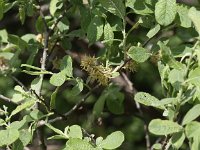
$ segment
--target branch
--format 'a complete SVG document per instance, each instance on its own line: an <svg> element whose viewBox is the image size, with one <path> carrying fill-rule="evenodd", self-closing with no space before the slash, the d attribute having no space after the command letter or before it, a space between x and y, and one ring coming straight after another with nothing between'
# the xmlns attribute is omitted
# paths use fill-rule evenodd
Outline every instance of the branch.
<svg viewBox="0 0 200 150"><path fill-rule="evenodd" d="M135 104L138 111L144 123L144 126L143 126L145 134L146 146L147 150L150 150L150 146L151 147L149 134L147 122L145 121L144 114L139 103L135 101ZM122 77L123 76L125 81L126 81L129 91L126 92L128 92L132 95L135 95L137 92L138 91L134 88L132 83L129 79L125 73L122 73Z"/></svg>
<svg viewBox="0 0 200 150"><path fill-rule="evenodd" d="M16 76L11 75L11 78L18 84L26 91L28 91L28 89L20 80L15 77Z"/></svg>
<svg viewBox="0 0 200 150"><path fill-rule="evenodd" d="M97 85L89 91L83 98L79 101L67 112L63 115L57 114L55 114L59 116L53 119L48 120L48 123L53 123L67 118L68 117L79 108L79 106L85 102L86 100L93 92L95 90L100 86L98 85ZM42 121L39 121L37 126L40 127L44 126L46 123L44 120L40 120Z"/></svg>
<svg viewBox="0 0 200 150"><path fill-rule="evenodd" d="M41 8L40 1L38 0L35 1L38 3L39 7L40 16L41 16L45 27L44 38L44 43L43 43L44 45L43 52L41 60L41 67L39 67L43 70L46 70L46 63L47 57L48 45L50 32L49 28L45 19L45 17ZM43 129L42 128L38 130L37 131L37 139L35 139L37 144L41 149L46 150L47 148L45 144L44 139ZM40 76L40 81L41 79L40 85L39 85L37 90L35 91L39 97L41 96L41 92L43 83L44 76L42 73ZM36 104L36 108L40 109L39 108L39 104Z"/></svg>
<svg viewBox="0 0 200 150"><path fill-rule="evenodd" d="M9 98L4 96L5 95L0 94L0 99L4 101L5 102L12 103L10 104L18 105L18 103L14 102Z"/></svg>

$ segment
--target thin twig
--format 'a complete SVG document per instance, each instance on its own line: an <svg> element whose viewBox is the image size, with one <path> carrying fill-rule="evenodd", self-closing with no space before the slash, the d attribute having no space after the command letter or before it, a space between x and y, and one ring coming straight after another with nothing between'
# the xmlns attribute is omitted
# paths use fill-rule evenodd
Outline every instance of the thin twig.
<svg viewBox="0 0 200 150"><path fill-rule="evenodd" d="M28 91L28 89L20 80L15 77L16 76L11 75L11 78L18 84L26 91Z"/></svg>
<svg viewBox="0 0 200 150"><path fill-rule="evenodd" d="M143 119L144 123L144 126L143 126L145 134L146 146L147 150L150 150L151 148L151 146L149 134L148 127L147 123L144 118L144 114L141 108L139 103L135 101L136 105L136 107L138 110Z"/></svg>
<svg viewBox="0 0 200 150"><path fill-rule="evenodd" d="M150 146L151 147L149 134L147 122L145 121L144 114L139 103L135 101L135 104L138 111L140 115L143 120L144 124L143 128L144 128L145 135L146 145L147 150L150 150ZM135 95L137 92L138 91L134 88L132 83L129 79L125 73L122 73L122 75L124 78L124 79L126 82L130 90L128 91L131 95Z"/></svg>
<svg viewBox="0 0 200 150"><path fill-rule="evenodd" d="M79 101L67 112L63 115L58 114L57 113L58 117L48 120L48 123L53 123L67 118L68 117L79 108L79 106L85 102L86 100L93 92L95 90L100 86L98 85L97 85L92 89ZM46 122L43 120L42 120L38 122L38 127L40 127L44 126Z"/></svg>
<svg viewBox="0 0 200 150"><path fill-rule="evenodd" d="M126 22L130 25L133 26L135 24L130 18L126 17L125 18Z"/></svg>
<svg viewBox="0 0 200 150"><path fill-rule="evenodd" d="M48 48L48 44L49 40L50 30L47 23L45 19L45 17L42 10L41 9L41 5L39 0L36 0L36 1L38 4L40 8L39 9L40 15L42 18L45 28L44 37L44 41L43 46L44 44L43 51L43 52L41 60L41 67L39 67L43 70L46 70L46 64ZM44 141L43 128L37 130L37 144L39 144L41 148L41 149L45 150L47 149L46 145ZM41 80L40 84L36 90L35 92L36 92L39 97L41 96L41 92L43 83L44 76L42 73L40 76L40 80ZM39 104L38 104L36 106L39 110Z"/></svg>
<svg viewBox="0 0 200 150"><path fill-rule="evenodd" d="M35 90L31 90L38 100L39 100L43 103L49 113L51 111L58 116L63 117L61 118L66 119L66 117L62 114L61 114L54 109L51 109L49 105L47 103L42 97L37 94Z"/></svg>
<svg viewBox="0 0 200 150"><path fill-rule="evenodd" d="M70 115L78 108L79 108L80 105L85 102L86 99L91 95L93 91L97 89L99 86L100 85L96 85L93 89L92 87L92 90L89 91L77 104L76 102L76 106L75 104L73 108L72 108L66 113L63 115L66 117Z"/></svg>
<svg viewBox="0 0 200 150"><path fill-rule="evenodd" d="M5 95L0 94L0 99L6 102L13 104L18 105L18 103L14 102L9 98L4 96Z"/></svg>

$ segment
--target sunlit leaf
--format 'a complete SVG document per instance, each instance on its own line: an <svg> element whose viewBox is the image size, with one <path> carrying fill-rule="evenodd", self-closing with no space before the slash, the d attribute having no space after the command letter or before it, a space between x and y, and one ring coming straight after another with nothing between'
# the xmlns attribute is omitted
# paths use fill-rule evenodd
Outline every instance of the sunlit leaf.
<svg viewBox="0 0 200 150"><path fill-rule="evenodd" d="M150 132L156 135L166 135L179 132L182 130L182 127L176 123L168 120L155 119L151 121L148 127Z"/></svg>
<svg viewBox="0 0 200 150"><path fill-rule="evenodd" d="M193 106L186 114L183 119L182 124L183 125L187 124L194 120L198 117L200 116L200 110L199 112L200 108L200 104L196 104L198 105Z"/></svg>
<svg viewBox="0 0 200 150"><path fill-rule="evenodd" d="M117 148L123 143L124 139L124 134L120 131L116 131L112 133L106 137L107 138L103 140L99 145L101 147L105 149L115 149Z"/></svg>
<svg viewBox="0 0 200 150"><path fill-rule="evenodd" d="M161 25L166 26L172 23L174 20L177 12L176 7L176 0L160 0L156 3L155 10L155 17L157 22Z"/></svg>

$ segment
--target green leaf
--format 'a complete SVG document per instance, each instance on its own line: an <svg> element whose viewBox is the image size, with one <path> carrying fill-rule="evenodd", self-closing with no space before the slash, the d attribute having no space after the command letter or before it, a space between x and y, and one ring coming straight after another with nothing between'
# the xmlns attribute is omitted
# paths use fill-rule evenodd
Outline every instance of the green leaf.
<svg viewBox="0 0 200 150"><path fill-rule="evenodd" d="M64 56L61 61L61 64L60 69L62 72L63 73L67 76L69 77L73 77L73 73L72 58L71 57L67 55L68 56Z"/></svg>
<svg viewBox="0 0 200 150"><path fill-rule="evenodd" d="M28 3L26 7L26 10L27 16L31 16L30 17L34 15L35 8L34 10L35 7L33 3L33 1L29 3Z"/></svg>
<svg viewBox="0 0 200 150"><path fill-rule="evenodd" d="M66 141L66 137L62 135L55 135L47 138L49 139L47 140L52 140L65 139Z"/></svg>
<svg viewBox="0 0 200 150"><path fill-rule="evenodd" d="M69 37L65 37L61 39L60 43L61 47L62 47L67 50L70 50L72 48L71 39Z"/></svg>
<svg viewBox="0 0 200 150"><path fill-rule="evenodd" d="M182 124L183 125L187 124L194 120L198 117L200 116L200 110L199 112L200 108L200 104L196 104L198 105L193 106L186 114L183 119Z"/></svg>
<svg viewBox="0 0 200 150"><path fill-rule="evenodd" d="M0 118L0 126L6 125L6 121L4 121L4 120Z"/></svg>
<svg viewBox="0 0 200 150"><path fill-rule="evenodd" d="M71 95L76 96L79 94L80 94L80 93L83 89L84 85L83 87L83 80L80 78L76 78L76 84L75 85L70 92Z"/></svg>
<svg viewBox="0 0 200 150"><path fill-rule="evenodd" d="M25 93L24 89L20 86L18 85L17 84L14 88L14 90L20 93Z"/></svg>
<svg viewBox="0 0 200 150"><path fill-rule="evenodd" d="M66 75L62 72L58 72L60 73L53 74L50 79L50 83L55 86L61 86L63 83L64 85L64 83L66 79Z"/></svg>
<svg viewBox="0 0 200 150"><path fill-rule="evenodd" d="M50 14L53 16L55 16L56 11L62 7L62 3L60 4L58 4L62 1L60 0L51 0L49 7Z"/></svg>
<svg viewBox="0 0 200 150"><path fill-rule="evenodd" d="M149 106L155 107L158 108L164 108L160 106L160 101L158 99L151 95L147 93L143 92L139 92L135 95L134 100L144 105Z"/></svg>
<svg viewBox="0 0 200 150"><path fill-rule="evenodd" d="M124 19L125 15L125 6L122 0L99 0L99 1L104 8L115 15L116 15L121 18Z"/></svg>
<svg viewBox="0 0 200 150"><path fill-rule="evenodd" d="M84 140L82 140L78 138L71 138L67 141L66 146L66 150L94 150L94 148L91 144Z"/></svg>
<svg viewBox="0 0 200 150"><path fill-rule="evenodd" d="M195 69L190 71L189 74L189 76L187 80L185 81L188 82L196 86L199 86L200 88L200 67L199 67L195 68Z"/></svg>
<svg viewBox="0 0 200 150"><path fill-rule="evenodd" d="M147 33L147 37L150 38L154 37L160 30L160 25L158 24L156 25L150 29L151 30Z"/></svg>
<svg viewBox="0 0 200 150"><path fill-rule="evenodd" d="M173 135L171 139L172 146L176 149L178 149L182 146L185 139L185 135L184 132L180 132L173 134Z"/></svg>
<svg viewBox="0 0 200 150"><path fill-rule="evenodd" d="M4 13L6 13L8 11L17 4L17 1L13 1L15 2L7 3L4 5Z"/></svg>
<svg viewBox="0 0 200 150"><path fill-rule="evenodd" d="M68 135L66 135L60 130L52 126L51 124L47 123L45 125L56 133L63 136L67 139L68 139Z"/></svg>
<svg viewBox="0 0 200 150"><path fill-rule="evenodd" d="M200 11L196 10L197 9L193 7L191 8L190 9L188 15L189 17L192 21L196 29L196 30L199 34L200 36Z"/></svg>
<svg viewBox="0 0 200 150"><path fill-rule="evenodd" d="M189 7L185 5L178 5L177 8L178 16L179 14L180 26L181 26L185 28L187 28L191 27L192 24L190 23L192 23L191 20L188 15L189 9L188 10Z"/></svg>
<svg viewBox="0 0 200 150"><path fill-rule="evenodd" d="M160 0L156 3L155 8L155 17L157 22L161 25L166 26L172 23L174 20L177 12L176 7L176 0Z"/></svg>
<svg viewBox="0 0 200 150"><path fill-rule="evenodd" d="M123 143L124 139L124 134L120 131L116 131L112 133L106 137L107 138L103 140L99 145L101 147L105 149L115 149L117 148Z"/></svg>
<svg viewBox="0 0 200 150"><path fill-rule="evenodd" d="M101 18L97 16L95 16L91 21L88 27L87 32L87 37L89 40L91 44L99 40L101 37L103 33L103 27L104 23L102 19L103 18Z"/></svg>
<svg viewBox="0 0 200 150"><path fill-rule="evenodd" d="M20 38L23 40L28 43L32 43L31 44L38 41L36 41L37 36L34 34L29 33L24 35Z"/></svg>
<svg viewBox="0 0 200 150"><path fill-rule="evenodd" d="M6 30L4 29L2 30L0 30L0 41L4 43L7 43L8 41L8 34Z"/></svg>
<svg viewBox="0 0 200 150"><path fill-rule="evenodd" d="M19 37L16 35L9 34L8 37L8 42L12 43L12 44L16 45L22 50L23 50L27 47L27 43Z"/></svg>
<svg viewBox="0 0 200 150"><path fill-rule="evenodd" d="M177 61L176 61L171 52L170 48L168 47L163 43L159 41L158 44L160 46L162 58L162 61L167 64L172 68L179 70L180 70L184 69L184 65L181 63Z"/></svg>
<svg viewBox="0 0 200 150"><path fill-rule="evenodd" d="M30 112L30 117L35 120L38 120L45 116L44 114L43 116L43 113L37 109L34 109L34 110ZM48 115L48 114L47 113L47 115Z"/></svg>
<svg viewBox="0 0 200 150"><path fill-rule="evenodd" d="M126 0L126 7L128 7L132 9L133 9L134 13L142 15L147 15L153 13L152 9L150 8L146 1L136 0Z"/></svg>
<svg viewBox="0 0 200 150"><path fill-rule="evenodd" d="M117 115L125 113L124 112L124 104L123 106L124 98L124 94L120 92L116 92L113 94L109 94L106 100L106 105L109 111L113 113L113 114L117 114Z"/></svg>
<svg viewBox="0 0 200 150"><path fill-rule="evenodd" d="M25 109L32 107L35 103L35 101L33 100L29 100L25 102L15 108L12 112L10 116L11 117L16 114L20 112Z"/></svg>
<svg viewBox="0 0 200 150"><path fill-rule="evenodd" d="M31 83L31 89L35 91L37 91L37 90L42 84L42 80L39 76L38 78L35 78Z"/></svg>
<svg viewBox="0 0 200 150"><path fill-rule="evenodd" d="M195 150L200 149L200 136L198 135L194 137L193 140L191 147L191 150Z"/></svg>
<svg viewBox="0 0 200 150"><path fill-rule="evenodd" d="M148 127L149 131L154 134L157 135L166 135L179 132L182 130L182 127L176 123L168 120L155 119L151 121Z"/></svg>
<svg viewBox="0 0 200 150"><path fill-rule="evenodd" d="M80 7L81 22L81 29L86 32L87 32L87 30L92 18L91 11L90 10L85 8L86 7Z"/></svg>
<svg viewBox="0 0 200 150"><path fill-rule="evenodd" d="M108 46L112 46L113 41L114 37L114 35L111 25L107 22L106 21L104 28L104 38L105 42Z"/></svg>
<svg viewBox="0 0 200 150"><path fill-rule="evenodd" d="M22 128L26 123L27 121L25 117L23 117L23 119L19 121L14 121L10 124L9 128L18 129L18 130Z"/></svg>
<svg viewBox="0 0 200 150"><path fill-rule="evenodd" d="M93 114L98 117L100 116L103 111L105 103L107 96L108 95L103 92L96 102L93 108Z"/></svg>
<svg viewBox="0 0 200 150"><path fill-rule="evenodd" d="M22 129L24 130L20 130L20 134L19 139L22 143L24 147L29 144L32 139L32 135L31 132L28 131L28 129Z"/></svg>
<svg viewBox="0 0 200 150"><path fill-rule="evenodd" d="M145 49L141 47L137 47L133 46L128 50L128 55L135 61L139 63L145 62L150 56L150 53Z"/></svg>
<svg viewBox="0 0 200 150"><path fill-rule="evenodd" d="M69 30L69 22L67 18L68 17L63 17L59 22L57 25L57 28L60 30L58 31L65 32Z"/></svg>
<svg viewBox="0 0 200 150"><path fill-rule="evenodd" d="M24 101L25 97L20 93L14 93L12 97L12 101L18 103L18 102L22 102L23 99Z"/></svg>
<svg viewBox="0 0 200 150"><path fill-rule="evenodd" d="M75 38L73 37L79 37L83 38L85 35L84 31L81 29L76 29L78 30L74 30L68 33L67 36Z"/></svg>
<svg viewBox="0 0 200 150"><path fill-rule="evenodd" d="M200 132L200 123L196 121L194 121L190 122L190 123L186 125L185 130L185 131L187 138L192 138L196 136L199 136Z"/></svg>
<svg viewBox="0 0 200 150"><path fill-rule="evenodd" d="M36 21L36 26L35 24L37 32L42 33L45 31L45 25L43 20L41 16L39 16Z"/></svg>
<svg viewBox="0 0 200 150"><path fill-rule="evenodd" d="M173 84L173 83L178 82L183 82L184 80L184 72L179 70L174 69L172 70L171 70L169 74L168 81Z"/></svg>
<svg viewBox="0 0 200 150"><path fill-rule="evenodd" d="M123 23L122 19L121 19L115 15L111 14L110 13L107 19L106 17L107 22L111 25L113 31L122 31L123 29Z"/></svg>
<svg viewBox="0 0 200 150"><path fill-rule="evenodd" d="M43 71L41 68L37 67L27 64L22 64L21 67L25 67L30 68L36 70Z"/></svg>
<svg viewBox="0 0 200 150"><path fill-rule="evenodd" d="M69 133L68 134L69 138L75 138L82 139L83 136L82 133L81 127L77 125L73 125L69 127Z"/></svg>
<svg viewBox="0 0 200 150"><path fill-rule="evenodd" d="M24 6L20 6L19 9L19 15L21 23L24 24L26 16L26 10Z"/></svg>
<svg viewBox="0 0 200 150"><path fill-rule="evenodd" d="M152 146L153 150L161 150L162 149L162 145L159 143L157 143Z"/></svg>
<svg viewBox="0 0 200 150"><path fill-rule="evenodd" d="M55 109L56 105L56 99L59 88L58 86L55 91L52 93L50 103L50 107L51 109Z"/></svg>
<svg viewBox="0 0 200 150"><path fill-rule="evenodd" d="M17 129L10 128L10 129L5 130L1 130L0 133L0 146L9 145L16 141L19 137L19 133Z"/></svg>
<svg viewBox="0 0 200 150"><path fill-rule="evenodd" d="M24 147L22 142L18 139L12 144L12 150L24 150Z"/></svg>
<svg viewBox="0 0 200 150"><path fill-rule="evenodd" d="M177 99L175 98L163 98L165 99L161 99L159 103L159 105L164 106L169 104L173 104L177 102Z"/></svg>
<svg viewBox="0 0 200 150"><path fill-rule="evenodd" d="M1 0L0 3L0 20L3 18L4 14L4 3L5 5L4 0Z"/></svg>
<svg viewBox="0 0 200 150"><path fill-rule="evenodd" d="M44 74L53 74L51 72L45 71L32 71L22 70L22 72L23 72L30 75L37 76Z"/></svg>

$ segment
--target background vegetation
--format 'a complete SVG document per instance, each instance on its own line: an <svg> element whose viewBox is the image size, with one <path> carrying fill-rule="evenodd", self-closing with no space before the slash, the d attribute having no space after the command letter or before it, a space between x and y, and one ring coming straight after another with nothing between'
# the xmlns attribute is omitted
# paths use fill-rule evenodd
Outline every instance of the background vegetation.
<svg viewBox="0 0 200 150"><path fill-rule="evenodd" d="M199 131L200 125L198 121L199 114L200 60L199 45L200 23L200 14L197 1L155 0L34 0L0 0L0 109L0 145L3 149L22 150L26 147L31 149L61 149L65 150L114 149L130 150L157 149L200 149Z"/></svg>

